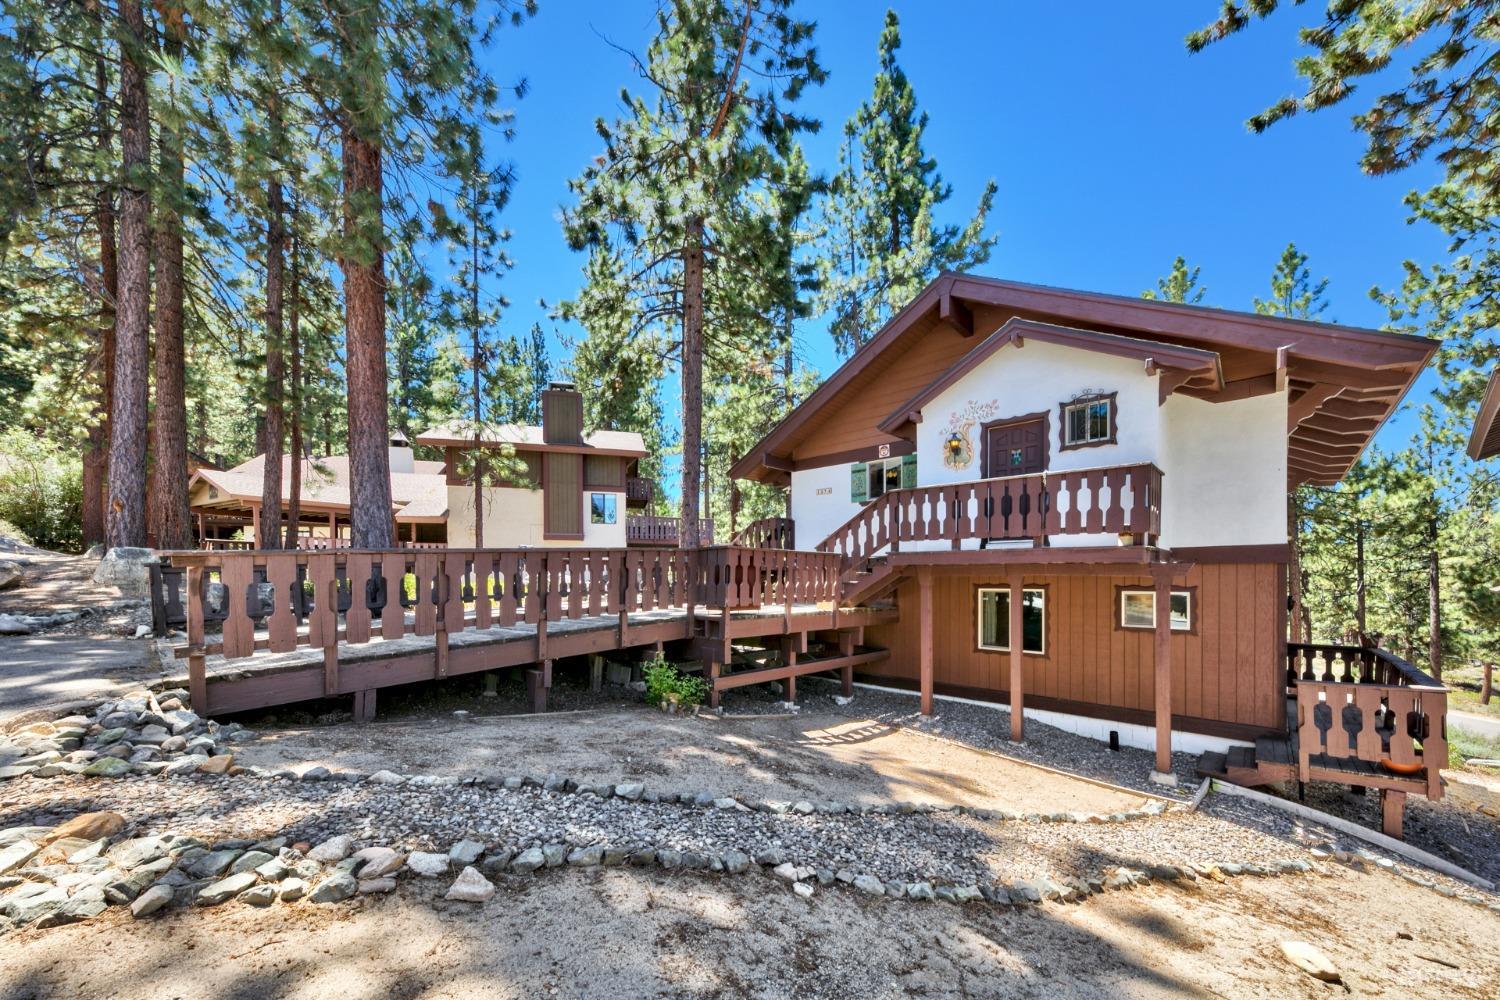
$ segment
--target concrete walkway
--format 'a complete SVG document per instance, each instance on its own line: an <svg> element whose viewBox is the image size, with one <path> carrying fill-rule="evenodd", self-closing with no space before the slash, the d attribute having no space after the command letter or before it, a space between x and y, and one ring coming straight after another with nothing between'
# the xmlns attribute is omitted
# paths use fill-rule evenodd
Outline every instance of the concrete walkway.
<svg viewBox="0 0 1500 1000"><path fill-rule="evenodd" d="M158 677L152 641L69 637L25 636L0 639L0 726L38 710L105 698Z"/></svg>

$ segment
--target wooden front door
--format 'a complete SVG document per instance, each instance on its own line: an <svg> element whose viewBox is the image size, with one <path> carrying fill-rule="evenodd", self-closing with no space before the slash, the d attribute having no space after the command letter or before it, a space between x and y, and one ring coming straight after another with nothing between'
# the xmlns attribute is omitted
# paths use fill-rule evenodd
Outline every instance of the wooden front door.
<svg viewBox="0 0 1500 1000"><path fill-rule="evenodd" d="M982 475L986 478L1040 473L1047 468L1047 422L1045 417L1037 416L987 425L983 429L983 448Z"/></svg>

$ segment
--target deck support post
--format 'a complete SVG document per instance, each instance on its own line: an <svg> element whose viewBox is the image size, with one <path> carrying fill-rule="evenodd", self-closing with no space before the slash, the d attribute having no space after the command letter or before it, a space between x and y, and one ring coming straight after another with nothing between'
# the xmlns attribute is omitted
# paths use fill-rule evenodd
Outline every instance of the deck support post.
<svg viewBox="0 0 1500 1000"><path fill-rule="evenodd" d="M604 670L604 659L602 655L592 653L589 657L590 679L590 691L597 694L602 690Z"/></svg>
<svg viewBox="0 0 1500 1000"><path fill-rule="evenodd" d="M708 679L709 683L708 698L708 705L711 710L717 711L720 706L720 690L718 682L722 672L722 665L715 660L711 659L708 665Z"/></svg>
<svg viewBox="0 0 1500 1000"><path fill-rule="evenodd" d="M1010 740L1016 743L1024 742L1024 666L1023 656L1024 636L1023 613L1024 596L1023 577L1019 570L1012 570L1009 575L1008 623L1009 635Z"/></svg>
<svg viewBox="0 0 1500 1000"><path fill-rule="evenodd" d="M552 683L552 672L553 662L549 660L539 662L537 666L526 670L526 678L527 690L532 712L538 714L547 712L547 695Z"/></svg>
<svg viewBox="0 0 1500 1000"><path fill-rule="evenodd" d="M929 717L933 711L934 666L933 660L932 577L930 568L923 566L918 571L919 603L919 661L920 713Z"/></svg>
<svg viewBox="0 0 1500 1000"><path fill-rule="evenodd" d="M1407 792L1382 788L1380 794L1382 821L1382 831L1388 836L1398 839L1403 839L1404 811Z"/></svg>
<svg viewBox="0 0 1500 1000"><path fill-rule="evenodd" d="M376 688L353 692L353 713L354 721L358 723L366 723L373 722L376 714L376 699L377 693Z"/></svg>
<svg viewBox="0 0 1500 1000"><path fill-rule="evenodd" d="M841 657L852 658L856 644L856 636L854 631L844 631L839 634L839 648ZM854 669L851 663L840 668L841 691L842 697L849 698L853 696L853 675Z"/></svg>
<svg viewBox="0 0 1500 1000"><path fill-rule="evenodd" d="M1171 756L1171 637L1171 568L1159 567L1154 570L1155 643L1154 700L1156 737L1155 766L1151 779L1159 783L1176 785Z"/></svg>

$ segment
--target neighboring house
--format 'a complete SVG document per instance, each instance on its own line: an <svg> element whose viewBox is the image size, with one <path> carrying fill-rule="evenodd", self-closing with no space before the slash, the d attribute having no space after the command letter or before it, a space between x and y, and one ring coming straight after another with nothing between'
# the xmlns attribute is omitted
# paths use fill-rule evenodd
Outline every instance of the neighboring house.
<svg viewBox="0 0 1500 1000"><path fill-rule="evenodd" d="M482 487L484 542L487 547L585 546L607 548L627 546L627 522L639 520L627 511L648 504L651 485L637 476L639 460L647 455L640 434L607 430L582 433L582 397L569 383L554 383L542 394L543 426L484 424L479 433L482 450L506 453L495 458L515 478ZM474 490L463 460L475 449L473 423L460 421L432 428L417 437L418 444L444 450L445 461L416 460L412 445L398 433L389 447L394 522L398 539L407 544L474 546ZM227 470L197 469L190 480L189 499L202 543L216 547L248 547L250 543L230 540L242 529L255 538L260 516L264 455ZM349 536L349 468L347 455L303 460L299 531L304 545L321 547ZM291 458L283 458L282 514L289 510ZM676 537L674 519L646 519L669 524L673 543Z"/></svg>
<svg viewBox="0 0 1500 1000"><path fill-rule="evenodd" d="M891 650L874 681L932 691L1019 703L1094 736L1114 731L1148 746L1168 724L1181 748L1220 747L1285 729L1290 655L1287 640L1288 488L1304 483L1332 484L1345 474L1437 348L1430 340L1325 324L948 274L936 280L734 466L733 476L788 487L797 544L844 554L847 603L894 595L901 620L867 628L865 642Z"/></svg>
<svg viewBox="0 0 1500 1000"><path fill-rule="evenodd" d="M1500 455L1500 367L1497 367L1490 375L1468 443L1467 452L1472 460L1479 461Z"/></svg>
<svg viewBox="0 0 1500 1000"><path fill-rule="evenodd" d="M481 487L485 547L549 546L626 547L628 508L645 505L650 496L649 484L638 478L638 463L647 453L639 433L605 430L583 433L583 398L571 383L554 382L542 394L542 426L484 424L477 435L481 450L494 452L513 478ZM473 421L455 421L418 434L417 444L444 450L449 545L474 545L474 487L466 467L472 464L476 438Z"/></svg>

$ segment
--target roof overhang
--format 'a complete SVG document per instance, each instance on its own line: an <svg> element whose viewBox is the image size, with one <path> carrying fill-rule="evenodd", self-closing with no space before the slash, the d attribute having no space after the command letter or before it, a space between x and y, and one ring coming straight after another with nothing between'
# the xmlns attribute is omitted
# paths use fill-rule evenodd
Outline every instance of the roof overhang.
<svg viewBox="0 0 1500 1000"><path fill-rule="evenodd" d="M1175 392L1217 402L1282 391L1288 395L1289 483L1332 484L1344 475L1395 408L1439 345L1426 338L1317 322L946 273L936 279L731 468L731 476L785 483L794 446L819 413L885 354L916 334L974 336L983 311L1001 310L1013 316L1062 327L1237 356L1237 369L1231 376L1226 366L1219 386L1183 384ZM939 321L935 328L919 323L931 316Z"/></svg>
<svg viewBox="0 0 1500 1000"><path fill-rule="evenodd" d="M1141 361L1146 374L1159 377L1159 397L1162 402L1173 392L1193 388L1212 393L1222 389L1224 384L1218 353L1212 351L1017 318L1012 318L882 422L877 429L895 436L909 436L911 425L920 421L922 408L1008 344L1020 348L1030 340Z"/></svg>
<svg viewBox="0 0 1500 1000"><path fill-rule="evenodd" d="M1490 375L1467 446L1467 454L1475 461L1491 458L1500 453L1500 367L1497 367Z"/></svg>

